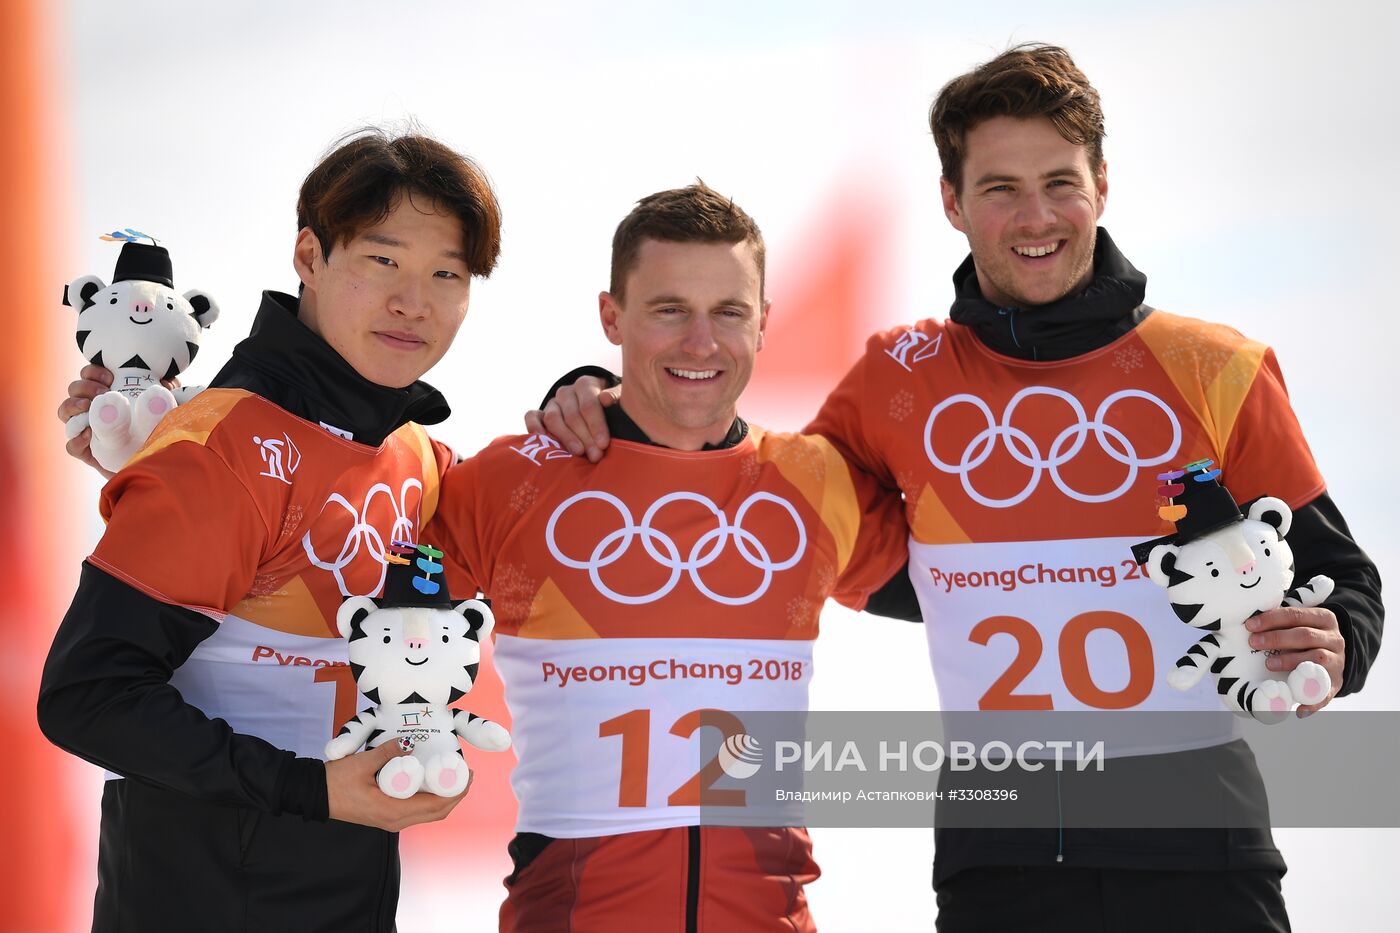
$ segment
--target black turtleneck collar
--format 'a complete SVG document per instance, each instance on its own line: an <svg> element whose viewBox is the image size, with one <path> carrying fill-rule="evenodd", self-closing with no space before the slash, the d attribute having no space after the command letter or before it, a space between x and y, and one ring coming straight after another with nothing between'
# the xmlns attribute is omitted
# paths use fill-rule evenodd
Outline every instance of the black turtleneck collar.
<svg viewBox="0 0 1400 933"><path fill-rule="evenodd" d="M615 404L603 411L611 437L616 440L624 440L656 446L664 446L652 440L622 408L621 404ZM742 418L736 417L722 441L718 444L706 443L700 450L708 451L732 448L742 442L748 434L748 426Z"/></svg>
<svg viewBox="0 0 1400 933"><path fill-rule="evenodd" d="M622 408L620 403L604 409L604 415L611 438L656 446L664 446L653 441ZM602 381L607 389L621 385L621 378L602 366L586 365L570 371L554 383L544 396L538 408L544 409L561 388L571 385L584 375L593 376ZM742 442L748 434L748 426L742 418L736 417L725 437L719 444L705 444L701 449L706 451L732 448Z"/></svg>
<svg viewBox="0 0 1400 933"><path fill-rule="evenodd" d="M956 297L949 315L954 322L970 327L979 339L990 348L1005 355L1029 360L1059 360L1077 356L1108 344L1130 331L1152 310L1143 304L1147 278L1121 254L1104 228L1098 227L1093 263L1094 277L1083 291L1043 306L1027 308L1001 308L983 297L971 254L953 274Z"/></svg>
<svg viewBox="0 0 1400 933"><path fill-rule="evenodd" d="M304 420L319 423L356 442L376 447L404 423L436 424L446 419L451 412L442 394L421 380L403 389L380 386L364 378L327 343L298 320L299 301L290 295L266 290L249 336L235 346L230 360L213 379L209 386L245 389L263 397Z"/></svg>

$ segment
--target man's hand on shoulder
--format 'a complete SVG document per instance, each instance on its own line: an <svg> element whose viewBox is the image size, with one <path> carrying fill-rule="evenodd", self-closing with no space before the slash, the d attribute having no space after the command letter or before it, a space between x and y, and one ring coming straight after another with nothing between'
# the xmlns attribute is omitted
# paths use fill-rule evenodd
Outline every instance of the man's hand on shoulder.
<svg viewBox="0 0 1400 933"><path fill-rule="evenodd" d="M395 741L388 741L378 747L327 762L325 768L330 818L396 832L416 824L442 820L465 798L470 786L456 797L443 797L424 791L402 800L386 796L375 781L375 774L393 758L405 753Z"/></svg>
<svg viewBox="0 0 1400 933"><path fill-rule="evenodd" d="M1275 652L1265 663L1270 671L1289 672L1305 661L1314 661L1326 669L1331 680L1331 692L1318 703L1299 705L1298 716L1306 716L1326 706L1342 687L1345 662L1345 642L1339 628L1336 615L1325 607L1282 607L1259 614L1247 622L1246 627L1250 632L1249 644L1252 648Z"/></svg>
<svg viewBox="0 0 1400 933"><path fill-rule="evenodd" d="M525 414L526 430L532 434L547 434L559 441L574 455L586 454L590 462L599 462L609 444L610 436L603 410L617 403L621 394L621 387L606 388L607 383L599 377L584 375L570 385L559 388L541 410L532 410Z"/></svg>

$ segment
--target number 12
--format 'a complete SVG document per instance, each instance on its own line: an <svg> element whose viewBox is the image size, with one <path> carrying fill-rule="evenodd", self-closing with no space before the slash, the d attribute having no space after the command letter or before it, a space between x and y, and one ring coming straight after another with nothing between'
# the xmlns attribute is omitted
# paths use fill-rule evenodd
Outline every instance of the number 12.
<svg viewBox="0 0 1400 933"><path fill-rule="evenodd" d="M599 724L599 738L618 736L622 738L621 766L618 800L618 807L647 807L650 748L650 710L638 708ZM667 797L667 806L745 806L746 795L743 789L714 789L711 785L724 774L717 755ZM719 729L726 737L746 732L743 722L731 713L709 708L694 710L683 715L671 726L670 734L687 739L703 726Z"/></svg>

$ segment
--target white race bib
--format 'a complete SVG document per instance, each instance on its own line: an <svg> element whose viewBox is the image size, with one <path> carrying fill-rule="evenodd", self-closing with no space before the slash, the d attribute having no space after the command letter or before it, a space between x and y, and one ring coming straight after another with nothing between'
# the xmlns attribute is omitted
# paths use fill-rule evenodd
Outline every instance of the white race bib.
<svg viewBox="0 0 1400 933"><path fill-rule="evenodd" d="M742 722L728 710L805 710L812 671L811 642L798 640L662 639L619 638L556 640L496 635L493 659L505 684L518 763L511 779L519 804L517 831L576 838L700 824L700 797L718 777L711 763L700 760L703 730L718 729L724 736L744 731Z"/></svg>
<svg viewBox="0 0 1400 933"><path fill-rule="evenodd" d="M1210 676L1185 693L1169 687L1166 679L1179 657L1204 634L1177 619L1164 590L1152 583L1131 556L1132 537L1056 541L931 545L910 542L911 572L921 604L941 705L946 710L1107 710L1218 711L1222 708ZM1119 742L1116 753L1144 754L1217 744L1232 739L1236 731L1227 717L1181 717L1171 735L1140 735L1127 748Z"/></svg>

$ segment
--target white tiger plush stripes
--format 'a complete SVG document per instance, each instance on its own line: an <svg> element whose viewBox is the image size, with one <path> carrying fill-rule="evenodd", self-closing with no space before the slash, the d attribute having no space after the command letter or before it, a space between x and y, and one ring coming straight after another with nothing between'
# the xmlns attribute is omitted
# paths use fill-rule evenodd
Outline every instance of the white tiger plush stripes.
<svg viewBox="0 0 1400 933"><path fill-rule="evenodd" d="M412 754L393 758L378 774L377 782L386 795L404 799L423 789L447 798L465 791L470 775L456 736L483 750L502 751L512 744L507 730L497 723L447 706L471 690L480 663L480 640L490 634L495 620L486 602L468 599L452 608L406 607L382 608L370 597L352 597L343 603L337 613L337 627L348 642L348 658L361 692L376 705L353 717L325 747L327 760L341 759L367 744L371 748L397 738Z"/></svg>
<svg viewBox="0 0 1400 933"><path fill-rule="evenodd" d="M1215 676L1218 693L1230 709L1266 722L1277 722L1298 702L1314 704L1328 695L1332 686L1327 670L1313 661L1304 661L1291 672L1273 672L1264 665L1268 653L1249 648L1246 620L1279 605L1315 607L1332 594L1333 580L1317 574L1304 586L1292 590L1295 559L1284 538L1291 524L1291 509L1278 498L1263 497L1250 504L1245 518L1183 544L1159 544L1151 550L1144 567L1152 581L1165 588L1177 617L1207 633L1178 660L1167 681L1177 690L1191 690L1208 670Z"/></svg>

